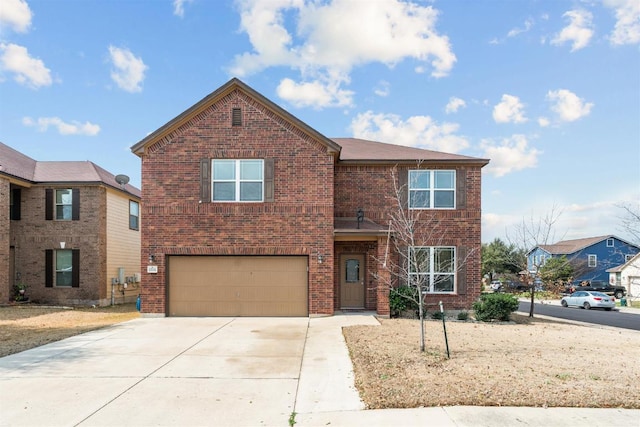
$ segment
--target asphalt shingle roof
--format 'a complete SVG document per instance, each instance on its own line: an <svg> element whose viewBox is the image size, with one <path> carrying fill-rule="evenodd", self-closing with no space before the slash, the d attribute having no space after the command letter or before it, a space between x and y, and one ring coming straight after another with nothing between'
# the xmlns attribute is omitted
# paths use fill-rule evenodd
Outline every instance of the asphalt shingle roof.
<svg viewBox="0 0 640 427"><path fill-rule="evenodd" d="M24 180L36 183L102 183L125 191L137 197L141 196L140 190L132 185L126 184L123 189L116 181L114 175L90 161L37 161L0 142L0 174L4 173Z"/></svg>

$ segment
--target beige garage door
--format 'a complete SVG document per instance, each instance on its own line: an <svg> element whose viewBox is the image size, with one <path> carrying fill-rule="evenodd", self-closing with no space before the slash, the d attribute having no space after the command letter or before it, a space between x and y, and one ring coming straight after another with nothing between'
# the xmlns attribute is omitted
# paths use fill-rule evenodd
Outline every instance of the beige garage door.
<svg viewBox="0 0 640 427"><path fill-rule="evenodd" d="M295 256L170 256L169 261L169 316L308 316L307 299L307 257Z"/></svg>

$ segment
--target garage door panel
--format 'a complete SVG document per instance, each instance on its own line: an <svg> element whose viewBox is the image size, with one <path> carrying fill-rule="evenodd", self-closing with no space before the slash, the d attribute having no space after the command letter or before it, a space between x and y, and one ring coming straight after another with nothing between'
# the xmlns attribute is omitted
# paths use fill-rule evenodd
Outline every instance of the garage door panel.
<svg viewBox="0 0 640 427"><path fill-rule="evenodd" d="M245 257L241 256L171 256L169 262L169 315L174 316L307 316L308 284L307 257L293 256L282 257L274 256Z"/></svg>

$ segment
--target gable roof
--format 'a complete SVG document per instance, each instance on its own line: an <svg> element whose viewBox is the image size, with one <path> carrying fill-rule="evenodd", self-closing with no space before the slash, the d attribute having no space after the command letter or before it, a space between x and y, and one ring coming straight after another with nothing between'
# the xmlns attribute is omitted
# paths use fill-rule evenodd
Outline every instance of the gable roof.
<svg viewBox="0 0 640 427"><path fill-rule="evenodd" d="M340 162L348 162L353 161L362 162L382 162L386 163L393 162L412 161L462 162L479 163L483 166L488 164L489 160L460 155L441 152L413 147L403 146L354 138L331 138L342 147L339 158Z"/></svg>
<svg viewBox="0 0 640 427"><path fill-rule="evenodd" d="M132 153L142 157L150 147L161 141L170 139L182 129L187 126L213 105L235 91L240 91L250 97L272 113L284 120L326 147L328 151L334 153L339 162L373 162L382 163L416 161L465 162L483 165L488 164L489 160L416 148L354 138L328 138L268 99L238 79L234 77L222 86L153 132L131 147Z"/></svg>
<svg viewBox="0 0 640 427"><path fill-rule="evenodd" d="M90 161L36 161L0 142L0 175L5 174L33 183L100 183L126 192L139 198L141 193L139 189L129 184L122 186L116 182L114 175Z"/></svg>
<svg viewBox="0 0 640 427"><path fill-rule="evenodd" d="M163 139L168 138L182 127L189 124L192 120L196 118L206 110L226 96L235 91L239 91L243 92L272 113L281 118L326 147L329 152L337 153L340 149L337 144L300 120L259 93L238 79L233 77L232 79L185 111L131 147L132 152L141 157L149 147Z"/></svg>
<svg viewBox="0 0 640 427"><path fill-rule="evenodd" d="M628 244L631 244L613 235L605 235L607 236L602 236L578 239L561 241L550 245L539 245L538 247L553 255L566 255L571 254L608 239L613 238Z"/></svg>

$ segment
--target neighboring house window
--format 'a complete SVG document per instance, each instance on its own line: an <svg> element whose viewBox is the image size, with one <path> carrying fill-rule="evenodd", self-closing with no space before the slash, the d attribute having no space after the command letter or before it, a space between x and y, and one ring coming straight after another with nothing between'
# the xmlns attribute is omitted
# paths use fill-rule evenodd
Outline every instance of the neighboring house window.
<svg viewBox="0 0 640 427"><path fill-rule="evenodd" d="M264 161L259 159L253 159L249 160L212 160L212 167L213 201L242 202L259 202L263 201L264 170Z"/></svg>
<svg viewBox="0 0 640 427"><path fill-rule="evenodd" d="M597 255L591 254L589 255L588 256L588 267L596 267L597 265Z"/></svg>
<svg viewBox="0 0 640 427"><path fill-rule="evenodd" d="M79 220L80 204L79 189L76 188L72 189L45 189L45 216L46 220Z"/></svg>
<svg viewBox="0 0 640 427"><path fill-rule="evenodd" d="M419 284L424 291L430 293L453 293L455 288L455 247L411 247L408 252L409 256L409 279L414 285Z"/></svg>
<svg viewBox="0 0 640 427"><path fill-rule="evenodd" d="M606 245L608 247L614 247L614 239L610 238L608 240L607 238Z"/></svg>
<svg viewBox="0 0 640 427"><path fill-rule="evenodd" d="M60 249L56 250L45 250L45 287L79 287L79 273L80 253L78 249Z"/></svg>
<svg viewBox="0 0 640 427"><path fill-rule="evenodd" d="M455 190L456 186L455 179L455 171L451 170L409 170L409 207L413 209L451 209L455 208Z"/></svg>
<svg viewBox="0 0 640 427"><path fill-rule="evenodd" d="M633 254L626 254L625 257L625 263L631 260L635 255Z"/></svg>
<svg viewBox="0 0 640 427"><path fill-rule="evenodd" d="M55 189L55 220L72 220L72 202L73 198L71 189Z"/></svg>
<svg viewBox="0 0 640 427"><path fill-rule="evenodd" d="M129 228L133 230L139 230L139 202L129 200Z"/></svg>

